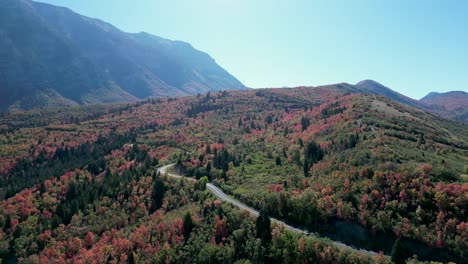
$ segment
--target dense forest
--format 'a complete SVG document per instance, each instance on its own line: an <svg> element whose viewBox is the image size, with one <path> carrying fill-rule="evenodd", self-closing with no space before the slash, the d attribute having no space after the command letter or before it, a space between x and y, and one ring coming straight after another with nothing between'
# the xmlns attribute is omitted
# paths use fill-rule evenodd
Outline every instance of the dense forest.
<svg viewBox="0 0 468 264"><path fill-rule="evenodd" d="M190 97L149 100L133 104L98 107L84 107L5 114L0 117L0 225L0 259L34 263L55 260L61 262L164 263L272 263L377 263L433 260L431 256L411 248L408 240L443 256L439 261L465 262L468 256L468 134L466 124L448 121L417 109L402 105L384 97L348 93L338 87L327 87L221 92ZM381 253L373 254L339 247L316 234L331 234L339 221L357 226L377 237L384 236L391 238L390 247L377 243L378 239L364 240L366 249ZM193 180L205 178L239 200L261 211L258 218L218 200L199 182ZM194 179L176 180L156 173L157 166L175 162L174 171ZM269 222L269 215L310 231L312 235L295 234Z"/></svg>
<svg viewBox="0 0 468 264"><path fill-rule="evenodd" d="M385 263L389 261L383 254L372 257L364 254L338 248L326 240L290 233L280 226L271 226L268 216L264 213L256 220L248 214L218 200L205 190L205 186L186 179L175 180L156 174L157 159L149 157L147 152L134 145L127 145L105 157L104 169L96 174L90 166L84 170L77 169L20 192L2 203L0 255L5 261L16 257L20 262L35 263L63 262L68 263L138 263L142 262L161 263L234 263L253 263L274 262L295 263L299 258L311 263L344 261L348 263Z"/></svg>

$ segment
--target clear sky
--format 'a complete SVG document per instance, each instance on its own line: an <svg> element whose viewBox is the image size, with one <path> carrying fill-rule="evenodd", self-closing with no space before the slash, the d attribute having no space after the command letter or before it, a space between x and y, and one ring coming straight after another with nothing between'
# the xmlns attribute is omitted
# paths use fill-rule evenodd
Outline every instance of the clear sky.
<svg viewBox="0 0 468 264"><path fill-rule="evenodd" d="M69 7L80 14L101 19L127 32L138 32L143 31L166 38L189 42L197 49L207 52L222 66L246 85L253 88L327 84L342 82L355 83L364 79L373 79L403 94L418 99L431 91L443 92L453 90L468 91L468 1L460 0L381 0L325 0L321 1L307 0L39 0L51 4Z"/></svg>

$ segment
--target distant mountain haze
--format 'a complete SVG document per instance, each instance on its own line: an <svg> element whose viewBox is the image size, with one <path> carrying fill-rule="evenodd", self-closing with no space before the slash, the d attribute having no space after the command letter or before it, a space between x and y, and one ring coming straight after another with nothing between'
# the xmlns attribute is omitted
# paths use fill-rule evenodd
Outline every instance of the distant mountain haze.
<svg viewBox="0 0 468 264"><path fill-rule="evenodd" d="M243 84L222 68L207 54L197 50L187 43L168 40L145 33L132 34L123 32L107 23L77 14L69 9L25 0L2 0L0 7L0 111L25 110L35 108L103 103L131 102L149 97L191 95L210 91L247 89Z"/></svg>

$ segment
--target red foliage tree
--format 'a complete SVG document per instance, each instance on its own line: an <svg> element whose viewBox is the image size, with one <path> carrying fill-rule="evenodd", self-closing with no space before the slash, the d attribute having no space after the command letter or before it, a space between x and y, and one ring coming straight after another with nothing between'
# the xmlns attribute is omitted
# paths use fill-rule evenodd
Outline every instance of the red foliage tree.
<svg viewBox="0 0 468 264"><path fill-rule="evenodd" d="M94 243L94 234L92 232L88 232L85 238L84 242L84 246L88 249L92 247Z"/></svg>
<svg viewBox="0 0 468 264"><path fill-rule="evenodd" d="M216 243L223 243L225 240L228 234L227 230L226 219L220 219L222 218L218 215L216 215L215 218L215 237Z"/></svg>

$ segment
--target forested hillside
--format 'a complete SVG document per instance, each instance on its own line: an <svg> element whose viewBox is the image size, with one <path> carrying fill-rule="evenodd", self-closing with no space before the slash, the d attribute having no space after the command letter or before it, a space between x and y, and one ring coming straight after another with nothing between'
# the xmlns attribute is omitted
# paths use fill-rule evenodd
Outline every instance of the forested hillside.
<svg viewBox="0 0 468 264"><path fill-rule="evenodd" d="M467 123L468 121L468 93L463 91L451 91L453 92L440 93L432 92L419 100L427 107L427 108L440 115L450 119L455 120L461 121Z"/></svg>
<svg viewBox="0 0 468 264"><path fill-rule="evenodd" d="M199 182L177 181L155 175L155 166L176 162L176 171L187 176L210 181L246 204L294 225L351 244L359 244L370 250L390 255L394 244L401 248L403 259L418 255L418 259L462 262L467 260L468 236L467 206L468 202L468 131L466 124L449 121L380 96L355 93L352 86L341 84L328 86L211 93L190 97L155 99L126 105L83 107L5 114L0 117L0 187L3 200L0 204L1 250L3 258L37 261L58 258L71 262L81 260L134 262L150 260L168 262L238 263L279 262L339 263L385 262L391 260L382 255L371 256L338 248L322 239L294 234L273 226L271 239L264 235L265 227L256 225L256 220L237 209L215 200ZM339 234L342 223L368 234L364 241L349 237L347 241Z"/></svg>

